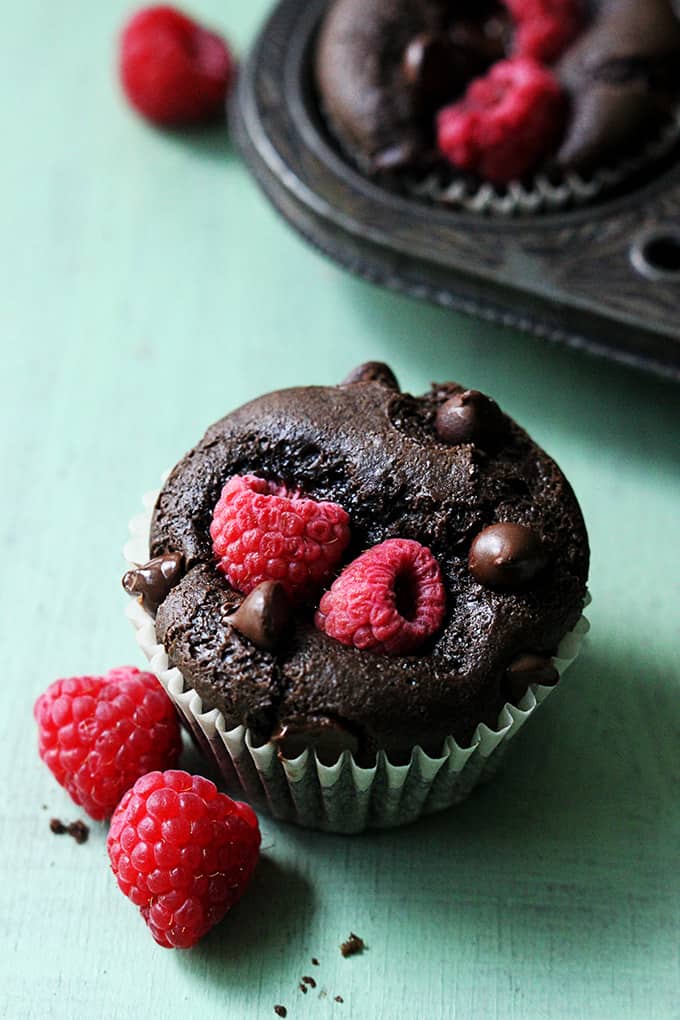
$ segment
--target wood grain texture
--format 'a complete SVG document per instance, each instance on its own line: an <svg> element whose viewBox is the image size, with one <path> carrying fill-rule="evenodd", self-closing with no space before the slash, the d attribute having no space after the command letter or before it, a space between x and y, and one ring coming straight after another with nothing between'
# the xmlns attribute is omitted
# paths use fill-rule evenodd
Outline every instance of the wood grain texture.
<svg viewBox="0 0 680 1020"><path fill-rule="evenodd" d="M274 1018L274 1004L287 1005L289 1018L353 1020L598 1020L680 1018L678 935L680 604L680 410L673 386L378 290L348 277L306 247L270 210L220 130L185 136L156 133L137 120L120 101L112 72L112 45L127 5L25 1L4 11L6 120L0 174L2 221L0 424L0 626L3 667L3 809L0 813L0 1015L8 1020ZM348 839L298 831L263 819L264 858L251 893L199 948L187 953L161 951L116 888L106 862L104 826L95 825L85 846L48 832L49 816L71 820L79 814L36 758L32 701L54 677L143 662L123 613L121 545L140 497L219 415L259 392L289 384L339 381L353 365L370 358L390 361L405 387L420 393L432 379L454 378L493 393L558 459L582 501L592 539L592 637L567 682L518 741L502 775L465 805L406 830ZM266 2L197 0L194 8L245 47L265 13ZM353 929L369 943L365 955L345 960L337 948ZM319 988L303 996L297 985L307 973Z"/></svg>

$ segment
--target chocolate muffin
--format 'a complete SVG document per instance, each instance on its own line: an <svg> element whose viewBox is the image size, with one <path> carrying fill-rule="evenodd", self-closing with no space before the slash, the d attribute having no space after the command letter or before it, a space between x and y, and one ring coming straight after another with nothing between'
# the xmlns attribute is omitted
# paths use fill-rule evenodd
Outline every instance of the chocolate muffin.
<svg viewBox="0 0 680 1020"><path fill-rule="evenodd" d="M354 766L367 769L411 762L416 746L441 763L452 740L459 748L474 748L481 723L495 732L505 705L524 705L528 692L551 687L559 680L555 660L561 640L578 624L586 593L589 553L585 524L572 490L556 464L490 398L454 383L436 385L421 398L402 393L388 367L371 363L353 372L341 386L287 389L256 399L218 421L170 473L153 508L149 539L150 562L128 571L123 584L155 619L155 638L188 687L200 695L202 712L218 709L227 731L245 726L250 748L267 748L285 763L312 749L324 766L333 766L346 750ZM299 510L322 547L308 559L314 569L299 585L297 567L279 571L274 559L304 559L300 545L284 547L281 537ZM318 531L317 513L332 523ZM341 601L350 587L349 609Z"/></svg>
<svg viewBox="0 0 680 1020"><path fill-rule="evenodd" d="M445 182L456 172L442 156L443 148L459 168L500 183L542 170L556 178L571 173L587 175L635 156L672 121L680 92L680 19L670 0L550 0L369 0L333 0L323 22L316 51L316 77L320 105L330 129L346 153L367 174L394 183L395 174L414 176L435 170ZM499 92L517 85L513 109L505 103L495 123L479 130L480 118L493 116ZM456 124L454 144L441 121L459 103L468 121ZM505 130L510 133L496 159L490 165L475 148L498 144L498 136ZM526 87L517 80L526 76L526 63L543 68ZM475 79L489 83L486 89L476 81L466 103L460 100ZM507 71L499 85L499 66ZM548 75L555 87L546 89Z"/></svg>

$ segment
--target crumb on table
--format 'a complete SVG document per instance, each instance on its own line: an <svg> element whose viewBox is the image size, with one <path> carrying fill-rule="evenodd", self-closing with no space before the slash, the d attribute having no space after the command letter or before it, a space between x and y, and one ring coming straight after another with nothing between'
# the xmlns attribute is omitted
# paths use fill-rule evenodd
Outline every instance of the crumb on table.
<svg viewBox="0 0 680 1020"><path fill-rule="evenodd" d="M341 944L340 949L343 957L347 957L361 953L366 947L364 940L351 931L349 938Z"/></svg>

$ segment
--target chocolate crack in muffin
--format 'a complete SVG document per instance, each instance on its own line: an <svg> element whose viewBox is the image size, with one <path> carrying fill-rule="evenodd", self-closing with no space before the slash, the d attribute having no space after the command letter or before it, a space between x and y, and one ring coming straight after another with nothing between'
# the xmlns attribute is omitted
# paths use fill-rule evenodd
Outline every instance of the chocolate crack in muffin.
<svg viewBox="0 0 680 1020"><path fill-rule="evenodd" d="M287 758L312 745L329 761L347 748L365 765L383 748L394 762L408 759L415 744L436 755L449 734L464 746L480 722L494 727L504 702L520 698L530 682L555 683L557 676L548 663L561 638L577 623L584 602L589 555L584 522L572 490L556 464L491 399L453 383L437 385L421 398L400 393L390 369L373 364L359 368L343 386L293 388L258 398L218 421L172 471L159 495L152 518L150 548L156 564L172 563L171 577L162 577L153 563L142 569L156 576L156 589L135 586L139 570L125 580L129 591L149 594L147 609L158 605L155 627L171 661L201 696L205 708L219 708L229 728L245 723L256 743L276 739ZM447 599L443 624L414 653L391 655L344 645L314 626L321 590L313 600L287 604L277 622L272 617L273 586L263 585L245 599L217 569L210 531L213 512L226 482L233 476L254 475L316 500L337 503L349 514L350 541L335 572L389 538L413 540L430 550L439 565Z"/></svg>
<svg viewBox="0 0 680 1020"><path fill-rule="evenodd" d="M369 176L403 169L416 172L447 166L435 144L437 112L460 100L471 81L489 73L501 61L520 56L545 65L564 92L563 116L554 104L533 130L534 138L522 138L522 122L506 109L495 123L494 135L511 123L517 149L529 144L536 155L532 169L586 173L638 153L664 122L669 124L680 93L680 19L670 0L516 0L335 0L324 19L316 51L315 68L320 105L330 128L348 154ZM475 96L472 116L486 116L481 107L496 101L500 80ZM530 32L543 17L556 38L538 38ZM536 138L555 120L563 121L542 149ZM537 103L535 84L533 95L525 100L529 116Z"/></svg>

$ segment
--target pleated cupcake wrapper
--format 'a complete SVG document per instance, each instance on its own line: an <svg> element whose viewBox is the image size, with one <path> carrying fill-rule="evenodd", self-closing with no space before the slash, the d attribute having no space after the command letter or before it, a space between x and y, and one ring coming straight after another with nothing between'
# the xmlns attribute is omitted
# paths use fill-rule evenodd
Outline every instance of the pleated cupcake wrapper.
<svg viewBox="0 0 680 1020"><path fill-rule="evenodd" d="M170 665L165 647L157 640L154 621L138 600L131 600L126 611L137 632L137 640L150 664L199 746L219 767L228 789L276 818L320 830L339 833L357 833L369 828L385 828L411 823L421 815L443 810L465 799L476 785L489 779L497 770L510 742L554 688L533 684L518 706L507 703L500 712L496 730L480 723L468 747L461 747L452 736L446 739L441 757L432 757L416 745L407 764L392 765L384 751L379 752L374 767L361 768L347 750L334 765L323 765L314 751L306 750L296 759L280 759L273 741L257 746L244 725L229 729L219 709L204 709L200 696L187 683L179 669ZM132 566L147 561L150 519L157 492L144 497L145 512L130 521L131 536L123 553ZM589 624L583 615L572 632L564 637L552 662L561 676L576 657Z"/></svg>
<svg viewBox="0 0 680 1020"><path fill-rule="evenodd" d="M567 173L554 180L543 174L538 174L527 184L515 180L502 190L489 183L477 183L469 177L457 177L443 184L440 176L432 174L407 185L409 192L415 196L477 214L504 217L550 213L591 203L667 156L680 140L680 106L669 121L655 138L639 153L622 160L615 166L602 167L586 177L575 173Z"/></svg>

